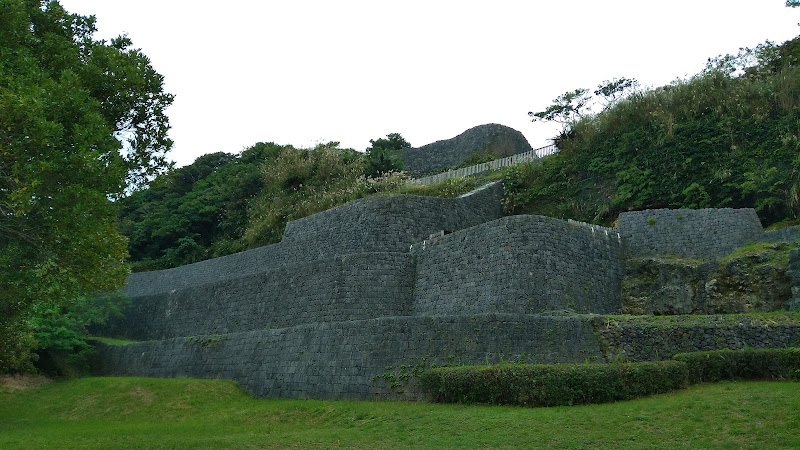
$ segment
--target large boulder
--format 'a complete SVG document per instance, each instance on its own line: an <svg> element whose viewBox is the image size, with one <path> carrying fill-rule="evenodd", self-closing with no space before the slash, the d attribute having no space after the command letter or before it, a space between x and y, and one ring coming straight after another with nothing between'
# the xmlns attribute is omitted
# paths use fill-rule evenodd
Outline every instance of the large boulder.
<svg viewBox="0 0 800 450"><path fill-rule="evenodd" d="M486 124L474 127L453 138L439 141L421 147L407 149L402 156L406 170L414 176L420 176L456 166L468 158L492 155L499 157L505 157L533 150L523 134L512 128L497 124Z"/></svg>

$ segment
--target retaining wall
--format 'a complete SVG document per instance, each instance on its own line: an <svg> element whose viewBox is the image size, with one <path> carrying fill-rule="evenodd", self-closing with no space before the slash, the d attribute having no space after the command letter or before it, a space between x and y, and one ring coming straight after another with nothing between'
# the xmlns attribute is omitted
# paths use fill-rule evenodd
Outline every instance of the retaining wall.
<svg viewBox="0 0 800 450"><path fill-rule="evenodd" d="M631 360L661 358L683 351L791 344L800 331L800 325L766 330L761 325L720 323L677 329L629 326L601 329L598 316L541 312L567 310L583 313L619 313L624 254L643 255L662 253L708 259L720 257L744 243L766 238L753 210L657 210L621 214L618 230L538 216L501 217L502 185L495 184L457 199L391 196L363 199L288 224L282 243L174 269L132 275L124 290L133 300L123 319L96 331L101 335L117 335L146 341L122 346L99 345L97 371L110 375L222 378L237 381L253 395L264 397L368 398L390 394L389 381L397 381L409 366L432 364L477 364L521 359L543 363L604 361L622 352Z"/></svg>
<svg viewBox="0 0 800 450"><path fill-rule="evenodd" d="M596 319L598 334L606 359L611 360L622 358L631 361L647 361L668 359L678 353L727 349L764 348L782 348L800 345L800 324L763 324L747 316L708 316L702 324L677 324L659 325L634 323L608 326L604 326L602 318Z"/></svg>
<svg viewBox="0 0 800 450"><path fill-rule="evenodd" d="M283 240L279 243L243 252L170 269L131 274L123 291L130 297L156 295L211 283L216 283L286 266L355 253L374 252L408 252L410 245L426 238L431 234L440 230L455 231L502 217L501 201L503 194L502 184L495 182L455 199L393 195L364 198L287 224Z"/></svg>
<svg viewBox="0 0 800 450"><path fill-rule="evenodd" d="M419 364L481 364L522 359L541 363L580 362L602 358L599 346L588 317L526 316L506 314L485 314L470 316L404 317L386 317L360 321L322 322L287 328L191 338L178 338L116 346L98 344L98 375L215 378L234 380L254 396L264 397L369 399L393 394L385 374L399 379L402 371L411 372L411 366ZM412 398L415 392L405 392Z"/></svg>
<svg viewBox="0 0 800 450"><path fill-rule="evenodd" d="M660 209L620 213L618 223L618 228L631 253L636 256L670 255L702 259L715 259L725 256L737 248L749 242L759 241L765 234L754 209L694 209Z"/></svg>
<svg viewBox="0 0 800 450"><path fill-rule="evenodd" d="M415 287L414 314L425 315L494 312L508 312L528 314L544 311L569 309L579 312L618 313L620 309L620 290L624 269L621 257L622 244L618 233L542 216L510 216L415 245L412 251L417 261L417 273Z"/></svg>
<svg viewBox="0 0 800 450"><path fill-rule="evenodd" d="M136 340L149 340L218 333L222 334L273 328L280 328L310 323L368 319L376 317L410 315L415 273L412 257L407 253L358 253L265 270L239 277L134 297L131 305L125 312L124 320L112 321L102 331L105 335L125 337Z"/></svg>
<svg viewBox="0 0 800 450"><path fill-rule="evenodd" d="M438 230L455 231L490 221L502 217L502 183L492 183L492 185L475 191L470 195L452 199L397 195L378 196L357 200L321 213L290 222L287 226L281 244L292 247L292 253L308 259L368 251L381 252L407 252L411 244L421 241Z"/></svg>

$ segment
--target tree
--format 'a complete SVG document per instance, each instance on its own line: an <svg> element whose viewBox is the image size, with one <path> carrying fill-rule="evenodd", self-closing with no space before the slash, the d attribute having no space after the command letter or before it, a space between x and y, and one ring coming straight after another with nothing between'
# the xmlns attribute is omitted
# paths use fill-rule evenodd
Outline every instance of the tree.
<svg viewBox="0 0 800 450"><path fill-rule="evenodd" d="M580 88L573 91L567 92L553 100L553 104L543 111L537 112L527 112L533 121L552 121L567 124L577 119L582 115L584 107L586 107L591 98L587 89Z"/></svg>
<svg viewBox="0 0 800 450"><path fill-rule="evenodd" d="M129 187L146 185L148 178L167 169L165 155L172 145L166 134L169 127L164 111L174 98L163 91L163 78L151 68L150 61L123 36L108 42L91 39L95 29L95 18L66 13L57 1L21 0L1 0L0 5L0 183L0 372L29 369L37 343L34 337L34 319L75 302L101 292L118 290L126 276L126 241L115 228L116 202Z"/></svg>
<svg viewBox="0 0 800 450"><path fill-rule="evenodd" d="M371 146L366 149L366 154L364 175L370 177L378 177L385 173L396 171L401 171L404 167L401 155L403 151L412 146L398 133L389 133L386 138L380 138L376 140L370 140Z"/></svg>

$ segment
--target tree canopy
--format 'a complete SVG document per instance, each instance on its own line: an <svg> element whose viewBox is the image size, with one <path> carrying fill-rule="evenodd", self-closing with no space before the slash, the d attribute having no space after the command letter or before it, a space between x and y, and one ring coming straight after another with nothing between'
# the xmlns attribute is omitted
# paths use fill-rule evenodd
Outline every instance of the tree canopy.
<svg viewBox="0 0 800 450"><path fill-rule="evenodd" d="M126 239L115 229L116 203L111 200L121 197L128 188L145 185L149 178L167 169L165 155L172 145L166 134L169 126L164 110L174 98L163 91L163 77L152 68L149 60L124 36L110 41L94 40L95 18L67 13L57 1L5 0L0 1L0 190L0 372L29 368L35 346L36 318L100 292L118 289L126 277Z"/></svg>

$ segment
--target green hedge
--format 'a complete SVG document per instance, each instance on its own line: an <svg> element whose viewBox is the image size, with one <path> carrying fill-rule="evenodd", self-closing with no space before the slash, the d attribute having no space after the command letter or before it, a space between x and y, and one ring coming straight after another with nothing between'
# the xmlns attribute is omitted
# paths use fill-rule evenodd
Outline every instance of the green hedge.
<svg viewBox="0 0 800 450"><path fill-rule="evenodd" d="M687 386L687 372L685 363L674 361L614 364L509 365L446 367L427 370L420 377L420 387L437 401L448 402L507 404L530 406L552 406L609 402L629 399L676 390Z"/></svg>
<svg viewBox="0 0 800 450"><path fill-rule="evenodd" d="M787 348L785 349L760 349L707 351L677 354L673 359L687 364L690 383L713 382L725 380L800 380L800 348Z"/></svg>

